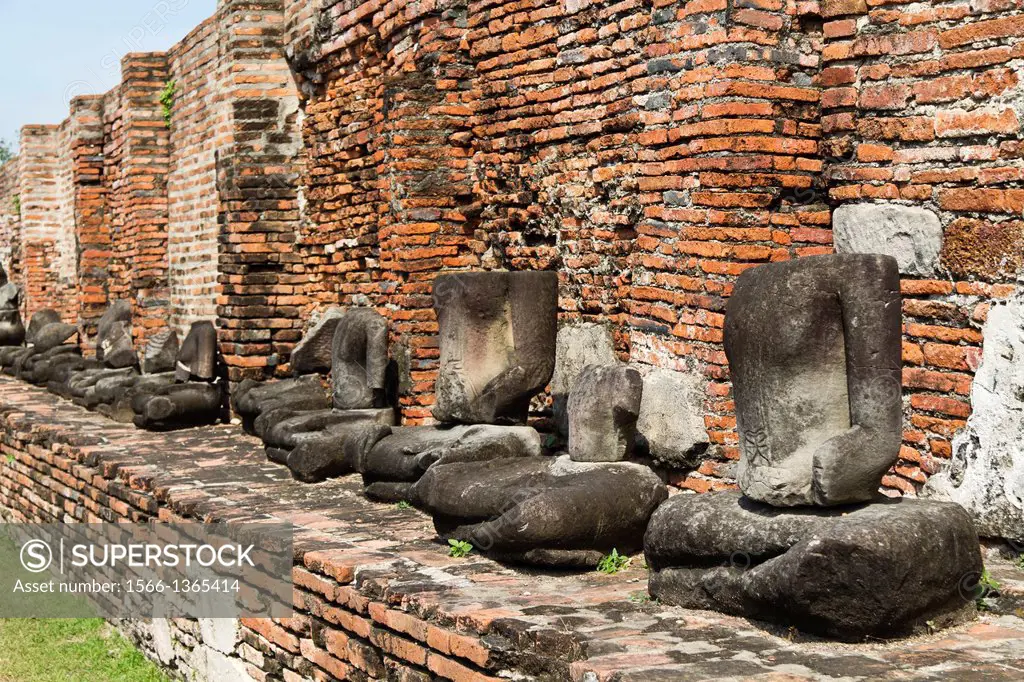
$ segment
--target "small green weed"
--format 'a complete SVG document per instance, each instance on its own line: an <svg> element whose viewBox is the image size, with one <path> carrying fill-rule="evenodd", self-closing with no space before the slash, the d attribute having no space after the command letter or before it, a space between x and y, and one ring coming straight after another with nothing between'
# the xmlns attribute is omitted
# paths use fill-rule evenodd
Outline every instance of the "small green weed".
<svg viewBox="0 0 1024 682"><path fill-rule="evenodd" d="M175 100L177 93L177 85L175 80L170 80L165 83L165 86L160 95L159 101L161 105L163 118L168 128L170 128Z"/></svg>
<svg viewBox="0 0 1024 682"><path fill-rule="evenodd" d="M630 565L631 561L629 557L619 554L617 550L613 548L612 552L601 559L597 567L597 571L606 574L613 575L625 569Z"/></svg>
<svg viewBox="0 0 1024 682"><path fill-rule="evenodd" d="M395 506L398 510L409 510L412 506L410 503L404 500L400 500L402 501L397 502Z"/></svg>
<svg viewBox="0 0 1024 682"><path fill-rule="evenodd" d="M448 539L449 547L449 556L456 558L462 558L468 556L473 551L473 547L469 542L452 539Z"/></svg>

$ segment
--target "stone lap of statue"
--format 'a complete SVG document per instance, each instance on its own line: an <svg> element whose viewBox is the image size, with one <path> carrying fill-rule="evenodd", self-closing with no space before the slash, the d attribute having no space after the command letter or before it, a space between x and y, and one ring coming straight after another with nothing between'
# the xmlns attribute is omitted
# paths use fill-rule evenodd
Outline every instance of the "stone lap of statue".
<svg viewBox="0 0 1024 682"><path fill-rule="evenodd" d="M250 379L243 380L231 395L232 406L241 418L243 427L247 432L258 435L255 422L263 413L278 410L293 410L300 411L329 409L332 403L324 386L322 375L331 371L333 339L339 322L344 312L341 308L331 307L326 310L317 321L313 323L293 349L290 358L290 366L293 377L279 381L261 382ZM262 430L268 419L263 419L260 424Z"/></svg>
<svg viewBox="0 0 1024 682"><path fill-rule="evenodd" d="M886 256L848 254L807 258L750 269L739 278L726 312L725 341L735 396L741 455L738 477L740 490L671 498L654 512L644 540L652 595L666 603L725 612L782 623L809 632L846 640L896 636L954 621L974 609L969 583L980 578L982 566L977 535L969 517L958 505L920 500L887 500L878 491L882 476L897 459L901 438L901 307L896 260Z"/></svg>
<svg viewBox="0 0 1024 682"><path fill-rule="evenodd" d="M155 430L161 430L214 423L221 417L223 404L223 382L220 373L222 366L219 357L216 328L208 320L193 323L177 354L173 378L169 374L143 375L131 388L131 406L135 416L133 421L137 427Z"/></svg>

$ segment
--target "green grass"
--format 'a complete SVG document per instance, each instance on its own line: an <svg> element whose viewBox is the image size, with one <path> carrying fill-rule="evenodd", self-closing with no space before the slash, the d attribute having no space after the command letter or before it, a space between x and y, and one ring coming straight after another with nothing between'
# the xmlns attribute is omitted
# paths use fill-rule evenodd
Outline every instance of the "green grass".
<svg viewBox="0 0 1024 682"><path fill-rule="evenodd" d="M101 619L0 619L0 682L166 682L168 678L151 662L118 632Z"/></svg>

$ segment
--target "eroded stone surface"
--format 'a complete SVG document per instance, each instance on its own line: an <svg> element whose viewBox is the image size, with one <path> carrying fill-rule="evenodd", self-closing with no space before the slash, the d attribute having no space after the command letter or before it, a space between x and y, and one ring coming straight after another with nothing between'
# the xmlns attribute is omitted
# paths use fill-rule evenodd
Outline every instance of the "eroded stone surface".
<svg viewBox="0 0 1024 682"><path fill-rule="evenodd" d="M652 512L668 497L667 487L647 466L629 463L582 463L565 456L494 459L483 462L437 463L412 487L412 502L433 514L439 534L444 538L454 538L470 542L474 548L498 558L542 565L571 566L593 566L613 549L626 554L639 549L645 527Z"/></svg>
<svg viewBox="0 0 1024 682"><path fill-rule="evenodd" d="M73 325L67 324L60 322L54 322L44 326L34 335L33 344L37 352L44 352L69 343L78 333L78 329Z"/></svg>
<svg viewBox="0 0 1024 682"><path fill-rule="evenodd" d="M552 407L556 422L562 435L568 436L569 430L568 401L569 395L578 376L586 365L614 365L618 363L610 330L605 324L572 321L561 325L557 331L555 361L551 383Z"/></svg>
<svg viewBox="0 0 1024 682"><path fill-rule="evenodd" d="M641 403L636 427L638 432L637 447L660 464L673 469L692 468L699 464L709 444L709 438L703 418L706 380L698 374L651 367L645 369Z"/></svg>
<svg viewBox="0 0 1024 682"><path fill-rule="evenodd" d="M477 462L494 458L536 456L541 454L541 441L539 433L531 427L520 426L468 425L457 425L447 427L429 426L395 427L393 434L377 443L364 459L359 470L368 484L384 481L393 482L412 482L418 480L427 469L438 462L472 461Z"/></svg>
<svg viewBox="0 0 1024 682"><path fill-rule="evenodd" d="M304 332L302 337L293 349L289 361L292 374L297 376L314 373L326 373L331 370L332 358L332 345L336 327L344 312L341 308L332 306L322 313L319 319Z"/></svg>
<svg viewBox="0 0 1024 682"><path fill-rule="evenodd" d="M387 320L375 310L368 308L355 308L347 311L337 323L332 345L333 358L331 367L333 404L335 408L343 410L382 407L386 404L386 384L388 363Z"/></svg>
<svg viewBox="0 0 1024 682"><path fill-rule="evenodd" d="M877 497L881 478L897 458L902 437L901 366L901 305L897 264L891 257L868 255L836 255L810 257L752 268L739 277L728 305L725 323L725 346L733 382L741 454L737 478L742 492L753 499L781 506L811 504L823 506L865 501Z"/></svg>
<svg viewBox="0 0 1024 682"><path fill-rule="evenodd" d="M435 419L444 423L521 423L525 421L530 399L548 384L554 368L557 303L557 275L552 272L470 272L440 275L434 279L434 304L439 323L440 368L435 388L436 402L433 412Z"/></svg>
<svg viewBox="0 0 1024 682"><path fill-rule="evenodd" d="M750 500L732 491L694 496L677 496L661 506L653 515L645 537L645 555L651 567L650 594L668 604L720 611L792 625L802 631L845 640L907 635L971 616L983 565L975 530L968 514L955 504L920 500L897 500L842 508L782 510Z"/></svg>
<svg viewBox="0 0 1024 682"><path fill-rule="evenodd" d="M129 323L121 321L115 321L109 325L104 334L100 336L97 348L97 354L107 367L118 369L136 366L138 359L134 346L131 329Z"/></svg>
<svg viewBox="0 0 1024 682"><path fill-rule="evenodd" d="M177 354L179 350L179 342L176 332L168 326L154 334L145 345L141 367L144 374L155 374L174 370Z"/></svg>
<svg viewBox="0 0 1024 682"><path fill-rule="evenodd" d="M59 314L55 311L51 309L43 309L33 314L30 319L26 334L26 341L31 344L35 343L36 338L41 330L48 325L61 322Z"/></svg>
<svg viewBox="0 0 1024 682"><path fill-rule="evenodd" d="M882 254L895 258L902 274L928 277L935 275L942 246L943 231L937 215L921 207L892 204L844 204L835 210L833 216L833 233L837 253L862 254Z"/></svg>
<svg viewBox="0 0 1024 682"><path fill-rule="evenodd" d="M995 304L989 311L983 332L984 342L981 363L975 376L971 391L972 413L964 430L953 439L953 457L943 470L929 479L923 494L954 501L965 507L974 519L981 534L1024 542L1024 291L1019 287L1008 302Z"/></svg>
<svg viewBox="0 0 1024 682"><path fill-rule="evenodd" d="M180 348L176 360L176 375L179 381L186 381L190 379L209 381L216 377L218 351L216 329L211 321L200 321L192 324L188 333Z"/></svg>
<svg viewBox="0 0 1024 682"><path fill-rule="evenodd" d="M578 375L569 398L569 454L575 462L611 462L625 460L632 452L636 435L636 423L640 408L643 383L640 373L635 369L622 365L587 365Z"/></svg>
<svg viewBox="0 0 1024 682"><path fill-rule="evenodd" d="M25 341L26 330L22 322L19 308L21 293L19 288L11 282L4 281L0 288L0 346L19 346Z"/></svg>
<svg viewBox="0 0 1024 682"><path fill-rule="evenodd" d="M131 319L131 307L128 301L121 299L112 302L104 312L97 324L96 347L96 358L109 367L123 367L129 365L123 364L111 364L111 359L107 357L109 352L113 352L118 356L113 361L122 362L126 359L126 352L130 352L132 356L130 364L134 364L134 351L130 327Z"/></svg>

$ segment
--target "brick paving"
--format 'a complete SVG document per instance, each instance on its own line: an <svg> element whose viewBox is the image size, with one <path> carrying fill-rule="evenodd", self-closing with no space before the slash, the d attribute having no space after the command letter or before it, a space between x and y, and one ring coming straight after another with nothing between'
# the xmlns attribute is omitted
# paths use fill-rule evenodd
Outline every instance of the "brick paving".
<svg viewBox="0 0 1024 682"><path fill-rule="evenodd" d="M642 558L636 557L628 570L612 577L596 573L546 573L503 566L478 556L452 560L435 537L429 519L415 510L373 503L362 497L360 481L355 475L311 486L293 481L285 468L267 462L259 442L230 424L166 433L143 432L108 420L6 376L0 379L0 421L6 458L0 469L0 504L19 509L46 509L49 492L34 493L35 501L17 500L46 465L25 469L26 456L10 447L12 433L30 433L50 444L49 453L35 451L50 466L65 469L64 457L76 459L69 469L93 468L107 497L93 491L93 504L74 508L98 510L101 517L135 518L184 516L209 521L274 517L297 525L297 602L303 605L292 622L245 623L262 641L287 650L293 648L325 670L336 660L317 648L309 635L310 617L331 619L325 604L363 602L369 625L382 624L388 631L367 629L366 637L377 648L447 679L493 679L519 673L523 678L632 681L724 679L803 680L887 678L905 680L959 679L1024 680L1024 614L1012 599L1008 613L983 613L977 621L929 636L888 643L834 644L734 617L664 606L647 600ZM1023 594L1024 572L1003 560L992 567L1011 597ZM80 494L70 488L58 490L64 501ZM351 655L345 665L359 666ZM34 521L48 517L40 510Z"/></svg>

